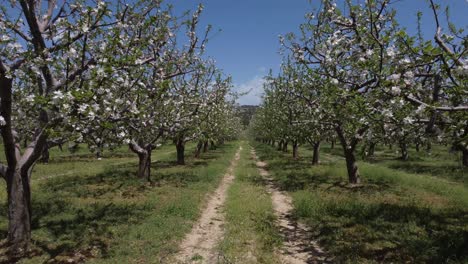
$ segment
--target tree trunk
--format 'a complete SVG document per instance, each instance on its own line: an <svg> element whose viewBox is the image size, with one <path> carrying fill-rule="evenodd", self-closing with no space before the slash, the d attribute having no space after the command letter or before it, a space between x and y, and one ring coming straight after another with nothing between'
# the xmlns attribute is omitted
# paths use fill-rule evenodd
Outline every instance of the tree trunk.
<svg viewBox="0 0 468 264"><path fill-rule="evenodd" d="M200 156L203 146L203 142L201 141L200 140L197 144L197 146L195 152L195 158L200 158Z"/></svg>
<svg viewBox="0 0 468 264"><path fill-rule="evenodd" d="M39 161L43 163L48 164L50 159L49 147L50 146L46 143L43 148L42 151L41 155L41 159Z"/></svg>
<svg viewBox="0 0 468 264"><path fill-rule="evenodd" d="M210 149L212 150L216 150L216 146L213 140L211 140L210 143Z"/></svg>
<svg viewBox="0 0 468 264"><path fill-rule="evenodd" d="M11 115L12 111L12 79L6 78L4 72L0 72L0 114L4 119L5 123L0 130L1 135L3 140L3 144L7 166L1 165L1 175L5 178L7 185L8 215L8 229L7 242L11 245L10 252L19 257L27 249L31 236L31 201L30 178L31 169L35 162L40 158L40 154L46 139L45 134L42 133L38 134L32 145L32 149L26 150L23 155L27 155L20 158L19 145L16 144L12 129ZM27 165L21 161L24 157Z"/></svg>
<svg viewBox="0 0 468 264"><path fill-rule="evenodd" d="M354 184L359 184L360 182L360 177L357 164L356 161L355 155L353 151L347 149L346 148L344 152L346 161L348 175L349 183Z"/></svg>
<svg viewBox="0 0 468 264"><path fill-rule="evenodd" d="M283 150L283 152L287 152L288 150L288 141L284 141L283 146L282 152Z"/></svg>
<svg viewBox="0 0 468 264"><path fill-rule="evenodd" d="M356 160L355 153L354 155L355 148L358 142L355 138L351 142L353 143L348 143L346 140L344 133L341 127L337 126L335 129L342 146L344 152L346 163L349 183L352 184L359 184L360 182L360 177Z"/></svg>
<svg viewBox="0 0 468 264"><path fill-rule="evenodd" d="M185 143L183 139L178 139L176 143L177 157L177 164L180 165L185 165Z"/></svg>
<svg viewBox="0 0 468 264"><path fill-rule="evenodd" d="M298 143L297 141L293 141L293 157L294 159L298 159L299 158L298 149Z"/></svg>
<svg viewBox="0 0 468 264"><path fill-rule="evenodd" d="M429 154L431 154L432 149L432 145L431 142L428 142L426 146L426 152Z"/></svg>
<svg viewBox="0 0 468 264"><path fill-rule="evenodd" d="M468 147L464 147L462 150L462 164L466 167L468 167Z"/></svg>
<svg viewBox="0 0 468 264"><path fill-rule="evenodd" d="M28 246L28 243L31 237L31 195L29 177L29 172L17 167L16 169L7 172L8 214L9 225L8 226L8 241L13 247L13 252L20 252Z"/></svg>
<svg viewBox="0 0 468 264"><path fill-rule="evenodd" d="M374 142L370 142L367 156L369 157L373 157L375 153L375 151L376 143Z"/></svg>
<svg viewBox="0 0 468 264"><path fill-rule="evenodd" d="M409 159L408 149L407 147L407 143L403 141L404 142L400 142L400 145L401 155L400 159L406 161Z"/></svg>
<svg viewBox="0 0 468 264"><path fill-rule="evenodd" d="M137 154L139 159L139 163L137 173L137 177L140 179L145 179L149 182L151 182L151 155L154 148L155 147L151 144L144 144L141 140L138 144L134 142L129 144L130 150Z"/></svg>
<svg viewBox="0 0 468 264"><path fill-rule="evenodd" d="M417 141L415 143L415 148L416 152L419 152L420 150L420 143L421 142Z"/></svg>
<svg viewBox="0 0 468 264"><path fill-rule="evenodd" d="M316 141L318 142L314 142L313 146L313 150L312 165L318 165L319 163L319 157L320 145L320 141Z"/></svg>
<svg viewBox="0 0 468 264"><path fill-rule="evenodd" d="M209 145L208 141L205 141L203 147L203 153L206 153L208 150Z"/></svg>
<svg viewBox="0 0 468 264"><path fill-rule="evenodd" d="M284 148L283 147L284 141L282 140L280 140L278 144L278 146L277 150L280 151Z"/></svg>
<svg viewBox="0 0 468 264"><path fill-rule="evenodd" d="M143 152L145 153L138 153L139 160L139 164L137 174L138 178L150 180L150 176L151 158L151 153L147 151Z"/></svg>
<svg viewBox="0 0 468 264"><path fill-rule="evenodd" d="M334 149L335 147L335 140L331 140L331 149Z"/></svg>

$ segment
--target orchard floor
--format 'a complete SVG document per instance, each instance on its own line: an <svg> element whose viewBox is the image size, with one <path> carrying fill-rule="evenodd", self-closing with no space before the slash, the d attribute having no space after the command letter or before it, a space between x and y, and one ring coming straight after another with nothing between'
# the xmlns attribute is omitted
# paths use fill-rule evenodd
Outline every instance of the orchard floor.
<svg viewBox="0 0 468 264"><path fill-rule="evenodd" d="M153 184L145 183L135 178L136 166L138 162L135 155L123 148L113 152L106 152L103 160L98 160L84 149L73 155L55 150L51 154L50 164L36 164L32 178L32 209L33 213L32 228L33 258L23 259L18 263L78 263L84 260L91 263L166 263L165 259L177 251L179 242L199 215L199 209L207 194L215 189L234 155L238 146L238 142L232 142L203 154L200 159L192 159L194 146L190 144L186 150L186 166L175 165L175 146L169 145L154 151L152 169ZM7 229L6 184L1 180L0 187L1 212L0 217L0 237L5 239ZM8 262L0 251L0 262Z"/></svg>
<svg viewBox="0 0 468 264"><path fill-rule="evenodd" d="M181 167L175 164L175 147L170 144L154 151L152 169L153 184L143 182L135 178L137 158L124 148L105 153L103 160L97 160L83 148L74 154L52 150L50 164L38 164L35 168L32 181L33 223L31 258L20 259L19 263L175 263L184 238L198 225L201 216L228 175L232 176L223 190L227 197L216 205L218 226L222 230L215 243L210 246L210 254L216 255L216 263L281 263L287 253L284 245L294 244L294 237L287 237L281 227L281 221L288 221L289 226L305 225L310 232L310 241L323 250L332 263L468 263L468 171L458 165L456 157L441 146L434 146L432 154L411 152L411 159L405 162L396 159L395 150L377 148L376 157L371 160L359 162L363 183L351 188L346 182L346 172L339 148L323 147L320 166L310 166L311 152L306 146L300 149L301 159L291 159L291 153L283 153L263 144L240 141L229 143L203 154L200 159L193 159L194 144L186 148L187 165ZM0 182L0 238L5 238L7 229L5 183ZM292 209L287 217L279 215L271 196L280 193L292 200ZM268 172L268 180L258 168L257 162L250 152L254 149ZM202 255L194 254L188 258L187 263L208 263ZM0 262L8 263L0 250ZM234 167L233 162L236 152L240 153Z"/></svg>
<svg viewBox="0 0 468 264"><path fill-rule="evenodd" d="M267 145L254 143L260 158L269 164L267 168L279 186L293 197L294 216L310 227L321 246L334 256L335 263L468 263L468 170L460 166L457 154L450 154L445 146L434 146L430 155L424 151L416 152L411 150L409 162L398 160L395 150L379 148L372 160L358 162L362 180L362 185L352 187L347 184L347 176L344 162L339 145L332 149L328 146L323 147L320 166L311 166L311 150L305 146L300 151L300 159L294 160L289 153L282 153Z"/></svg>

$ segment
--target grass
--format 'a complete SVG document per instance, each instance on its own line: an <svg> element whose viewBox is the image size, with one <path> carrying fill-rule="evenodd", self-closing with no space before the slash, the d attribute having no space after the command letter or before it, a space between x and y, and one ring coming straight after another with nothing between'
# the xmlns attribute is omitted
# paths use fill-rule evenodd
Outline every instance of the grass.
<svg viewBox="0 0 468 264"><path fill-rule="evenodd" d="M316 237L324 248L335 257L335 261L339 263L468 263L468 189L463 183L448 180L446 176L427 175L424 171L411 173L404 169L394 169L385 162L379 162L372 164L361 161L359 167L363 181L362 186L352 187L346 183L346 170L342 158L334 150L322 155L322 165L314 167L310 166L311 152L302 148L302 158L297 161L293 160L290 155L281 153L268 146L256 144L261 159L269 163L268 169L281 188L290 192L294 201L295 215L312 228ZM404 162L393 160L395 164ZM440 157L439 165L444 162Z"/></svg>
<svg viewBox="0 0 468 264"><path fill-rule="evenodd" d="M137 160L132 153L122 150L106 154L103 160L98 161L91 155L83 153L74 158L69 155L53 155L50 164L38 164L35 169L32 182L33 231L32 236L36 256L29 259L23 259L20 263L64 262L85 260L90 263L161 263L177 249L177 243L190 228L199 215L199 209L207 193L215 189L230 162L237 147L237 143L229 143L218 149L205 154L197 160L191 158L194 145L187 149L187 166L175 166L175 146L167 146L155 151L152 175L155 184L143 183L135 177ZM6 216L5 187L3 182L0 187L0 197L2 204L0 219L0 236L5 238L7 226Z"/></svg>
<svg viewBox="0 0 468 264"><path fill-rule="evenodd" d="M242 146L241 158L235 171L236 178L229 190L226 205L226 232L220 247L225 263L279 263L279 260L275 257L274 250L281 243L281 239L275 226L275 217L272 206L270 195L268 194L256 167L255 163L250 154L250 146L243 141Z"/></svg>
<svg viewBox="0 0 468 264"><path fill-rule="evenodd" d="M461 183L468 187L468 169L462 166L460 152L452 152L448 146L433 144L431 152L427 152L423 147L418 153L414 148L409 148L409 160L402 162L399 158L399 149L393 146L392 150L388 147L378 145L375 152L375 156L365 159L366 162L373 163L393 169L404 171L409 173L429 175L440 178L444 178L451 181ZM335 149L331 149L329 145L325 145L322 149L324 153L331 154L335 156L342 156L342 151L341 146L336 146Z"/></svg>

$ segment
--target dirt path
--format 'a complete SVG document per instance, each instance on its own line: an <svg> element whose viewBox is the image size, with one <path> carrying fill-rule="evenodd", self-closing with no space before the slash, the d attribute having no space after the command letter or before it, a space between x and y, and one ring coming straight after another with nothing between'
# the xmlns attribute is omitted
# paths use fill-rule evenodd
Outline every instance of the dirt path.
<svg viewBox="0 0 468 264"><path fill-rule="evenodd" d="M210 264L218 263L219 254L216 250L218 243L222 239L224 231L223 232L224 219L223 208L227 195L227 191L234 179L234 170L240 158L240 153L243 147L240 147L236 153L222 181L214 193L210 198L198 221L194 226L191 232L185 237L180 246L180 251L175 258L180 263L206 263Z"/></svg>
<svg viewBox="0 0 468 264"><path fill-rule="evenodd" d="M269 173L265 168L267 164L259 160L253 148L250 155L255 159L260 174L265 180L267 184L267 189L272 197L273 208L278 220L278 225L285 242L283 246L279 251L281 263L297 264L308 263L331 263L327 258L324 252L319 246L317 242L313 240L307 227L292 218L292 213L293 209L291 197L285 193L280 191L275 185Z"/></svg>

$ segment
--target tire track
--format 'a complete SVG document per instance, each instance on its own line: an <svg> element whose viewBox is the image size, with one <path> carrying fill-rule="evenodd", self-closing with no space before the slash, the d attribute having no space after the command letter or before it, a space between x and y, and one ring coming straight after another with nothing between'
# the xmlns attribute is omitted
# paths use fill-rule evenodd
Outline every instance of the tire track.
<svg viewBox="0 0 468 264"><path fill-rule="evenodd" d="M174 258L180 263L218 263L220 260L220 256L216 249L219 242L222 238L224 233L223 227L225 218L224 220L223 206L226 200L228 187L232 184L235 176L234 171L240 158L242 147L239 148L220 184L214 193L209 199L205 209L203 211L200 218L189 233L181 243L179 252Z"/></svg>
<svg viewBox="0 0 468 264"><path fill-rule="evenodd" d="M280 191L275 185L273 180L268 172L265 168L267 164L259 160L254 149L252 149L251 154L254 159L260 174L266 182L267 190L271 194L273 206L278 223L279 230L284 240L284 245L280 248L278 253L282 263L296 264L311 263L332 263L323 250L313 238L312 238L310 230L304 225L296 221L292 216L293 207L291 197L285 193Z"/></svg>

